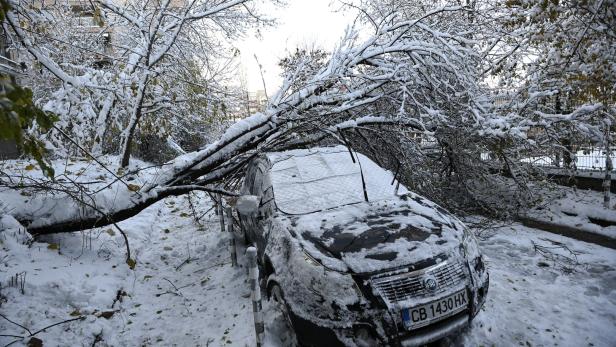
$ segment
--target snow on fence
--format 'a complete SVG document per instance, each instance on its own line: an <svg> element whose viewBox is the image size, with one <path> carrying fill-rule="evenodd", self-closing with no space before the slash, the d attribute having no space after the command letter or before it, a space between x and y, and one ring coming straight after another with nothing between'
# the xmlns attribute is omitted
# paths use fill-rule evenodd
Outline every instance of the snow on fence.
<svg viewBox="0 0 616 347"><path fill-rule="evenodd" d="M604 172L606 167L606 153L605 148L599 145L590 143L579 143L573 146L574 152L567 156L566 150L555 151L537 152L529 154L519 159L522 163L528 163L536 166L550 168L568 168L586 172L599 171ZM419 134L410 136L416 139L415 140L421 149L428 151L438 148L438 143L434 137ZM610 153L612 172L616 172L616 146L611 146ZM491 153L482 153L480 157L482 161L490 161L494 160ZM616 138L611 142L616 144Z"/></svg>
<svg viewBox="0 0 616 347"><path fill-rule="evenodd" d="M582 148L571 154L569 166L566 163L566 157L563 152L537 153L529 155L520 159L521 162L531 164L535 166L551 168L571 168L580 171L605 171L606 163L606 154L604 149L597 147L589 147L587 148ZM616 147L610 148L610 158L612 162L612 172L616 171ZM489 161L494 159L489 153L481 153L481 161Z"/></svg>
<svg viewBox="0 0 616 347"><path fill-rule="evenodd" d="M605 171L606 165L606 153L604 149L597 147L590 147L586 148L580 149L571 155L571 161L568 167L577 169L579 171ZM542 155L531 156L521 159L522 162L529 163L536 166L558 168L566 168L565 155L562 153L554 153L550 155L546 154ZM616 153L616 147L612 147L610 150L610 158L612 162L612 172L616 164L616 159L614 154Z"/></svg>
<svg viewBox="0 0 616 347"><path fill-rule="evenodd" d="M577 145L575 153L571 153L571 162L569 167L577 169L579 171L605 171L606 158L605 149L599 146L587 145ZM524 163L529 163L535 166L557 168L567 168L564 151L552 151L548 153L534 153L519 160ZM438 142L433 137L419 136L416 139L420 148L424 150L430 150L438 147ZM616 147L612 147L610 151L610 157L612 161L612 171L616 170ZM493 160L489 153L481 153L481 160L486 161Z"/></svg>

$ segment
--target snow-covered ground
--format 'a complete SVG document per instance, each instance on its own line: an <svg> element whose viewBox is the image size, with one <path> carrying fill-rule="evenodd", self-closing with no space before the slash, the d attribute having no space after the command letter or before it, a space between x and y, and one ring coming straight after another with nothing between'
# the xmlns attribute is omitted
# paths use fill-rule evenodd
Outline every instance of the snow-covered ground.
<svg viewBox="0 0 616 347"><path fill-rule="evenodd" d="M107 227L86 232L50 236L33 243L10 216L0 219L0 276L1 290L0 345L24 346L30 340L16 337L28 335L50 325L70 319L83 318L51 327L34 335L50 346L254 346L252 308L245 267L231 268L227 246L229 234L220 232L217 218L211 210L196 223L186 197L174 197L154 204L138 215L119 224L128 235L136 267L132 271L125 262L125 249L122 236L115 229ZM467 332L442 343L453 346L614 346L616 342L616 251L515 224L481 232L481 247L486 257L491 279L490 291L484 308ZM266 346L283 347L279 340L280 318L274 308L265 302ZM203 194L191 197L198 216L208 211L211 204ZM541 253L549 249L561 256L547 258ZM17 273L17 285L9 286ZM240 263L244 262L243 252L240 248ZM24 285L22 294L20 287L22 277Z"/></svg>
<svg viewBox="0 0 616 347"><path fill-rule="evenodd" d="M34 331L57 322L81 316L86 319L53 327L36 335L48 345L90 346L98 335L102 340L97 346L171 345L182 346L253 346L254 342L251 306L245 268L231 268L226 247L228 235L219 233L216 217L209 214L201 228L183 210L187 207L186 198L174 198L161 202L121 225L128 233L138 262L135 270L130 270L124 262L124 248L121 236L104 229L85 234L58 235L28 247L19 241L26 237L13 228L10 216L2 218L2 294L8 298L0 308L2 315ZM452 345L506 345L613 346L616 339L616 251L517 225L495 229L492 236L481 242L491 276L490 292L485 307L468 332L450 341ZM549 240L561 242L576 253L578 265L551 261L534 251L533 242L550 248L554 245ZM4 334L24 336L26 332L16 325L0 318L0 331ZM24 294L17 288L6 288L10 276L26 272ZM276 312L266 305L266 321L276 323ZM276 337L268 329L267 344L277 346ZM4 346L16 338L0 336L0 345ZM114 304L119 289L127 294ZM573 273L563 270L562 265L571 266ZM103 316L113 311L111 318Z"/></svg>
<svg viewBox="0 0 616 347"><path fill-rule="evenodd" d="M527 216L537 220L540 220L555 224L574 227L582 231L599 234L616 239L616 210L613 208L605 208L603 205L603 193L590 190L582 190L560 186L558 194L551 194L552 197L544 203L528 212ZM611 193L610 197L612 206L616 205L616 194ZM550 197L550 192L545 194Z"/></svg>
<svg viewBox="0 0 616 347"><path fill-rule="evenodd" d="M487 256L490 275L490 291L484 308L473 323L471 330L464 336L458 339L456 345L461 341L468 346L616 346L616 251L614 250L515 224L491 231L492 236L480 242L483 253ZM534 244L549 249L576 262L571 262L565 258L550 259L535 251ZM562 243L571 253L554 242Z"/></svg>
<svg viewBox="0 0 616 347"><path fill-rule="evenodd" d="M252 320L249 292L244 271L231 268L226 247L228 235L220 233L215 218L205 217L204 227L199 227L186 212L187 206L183 198L165 200L120 225L128 234L133 255L138 265L131 271L125 262L125 250L122 237L110 227L83 234L59 235L48 238L45 243L34 243L29 247L19 242L20 234L13 229L5 230L12 220L5 217L0 228L4 257L0 278L3 284L3 293L8 299L0 308L0 312L33 331L53 323L82 315L86 319L55 327L36 335L51 346L91 345L98 334L103 338L97 346L135 346L139 345L188 346L251 345L253 339L251 334ZM17 273L26 273L25 294L21 294L17 288L6 288L9 277ZM25 331L3 319L0 323L0 331L15 335L24 335ZM0 337L0 346L10 342L12 338ZM114 304L119 291L127 294ZM114 312L108 319L100 315L104 312Z"/></svg>

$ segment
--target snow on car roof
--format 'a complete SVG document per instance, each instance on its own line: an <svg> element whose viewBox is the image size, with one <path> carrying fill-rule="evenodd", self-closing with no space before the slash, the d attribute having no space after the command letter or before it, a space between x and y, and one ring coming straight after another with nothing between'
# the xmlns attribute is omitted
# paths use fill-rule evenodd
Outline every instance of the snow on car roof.
<svg viewBox="0 0 616 347"><path fill-rule="evenodd" d="M272 163L271 176L275 199L278 209L289 214L303 214L365 201L362 185L361 172L363 171L369 201L377 201L395 197L395 187L397 182L392 185L393 176L391 172L380 167L367 157L354 151L355 163L352 159L351 155L345 146L323 148L295 150L285 152L267 153L268 157ZM398 193L402 194L408 192L406 188L401 185Z"/></svg>

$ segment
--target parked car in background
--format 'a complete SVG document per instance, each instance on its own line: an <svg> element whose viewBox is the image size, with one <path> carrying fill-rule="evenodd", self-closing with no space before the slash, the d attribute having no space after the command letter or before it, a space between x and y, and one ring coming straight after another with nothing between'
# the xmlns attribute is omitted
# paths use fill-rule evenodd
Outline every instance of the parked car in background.
<svg viewBox="0 0 616 347"><path fill-rule="evenodd" d="M247 169L242 194L258 196L259 206L256 213L239 215L246 240L257 246L263 285L270 297L277 302L292 334L288 338L304 346L418 346L440 339L466 327L479 311L487 295L489 279L475 238L458 219L436 204L394 183L394 175L359 153L351 153L346 147L338 146L265 154L253 160Z"/></svg>

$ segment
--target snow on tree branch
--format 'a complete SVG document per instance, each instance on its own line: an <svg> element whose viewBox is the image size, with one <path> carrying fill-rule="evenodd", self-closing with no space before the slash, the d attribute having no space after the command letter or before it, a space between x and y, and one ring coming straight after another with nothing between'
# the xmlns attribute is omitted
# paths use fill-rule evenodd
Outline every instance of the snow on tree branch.
<svg viewBox="0 0 616 347"><path fill-rule="evenodd" d="M416 25L419 21L412 25L386 25L364 43L356 44L355 35L351 30L330 57L329 61L300 87L292 91L293 78L287 80L264 112L255 114L231 126L218 140L199 151L182 155L160 168L151 170L149 181L136 192L118 187L94 194L92 198L107 217L101 217L100 213L79 205L67 197L55 197L55 204L65 203L74 208L56 208L43 212L28 211L17 218L27 223L33 232L78 230L130 217L157 200L169 195L185 193L198 187L212 187L221 184L241 170L248 160L263 151L271 150L307 141L316 134L329 135L335 132L349 131L357 127L388 126L430 132L451 122L462 121L476 110L471 102L474 85L474 70L468 63L478 56L454 33L431 32L426 25ZM141 95L143 80L137 86L137 99ZM384 103L392 104L391 108L375 107ZM113 191L114 200L104 198ZM67 210L80 211L66 214Z"/></svg>

